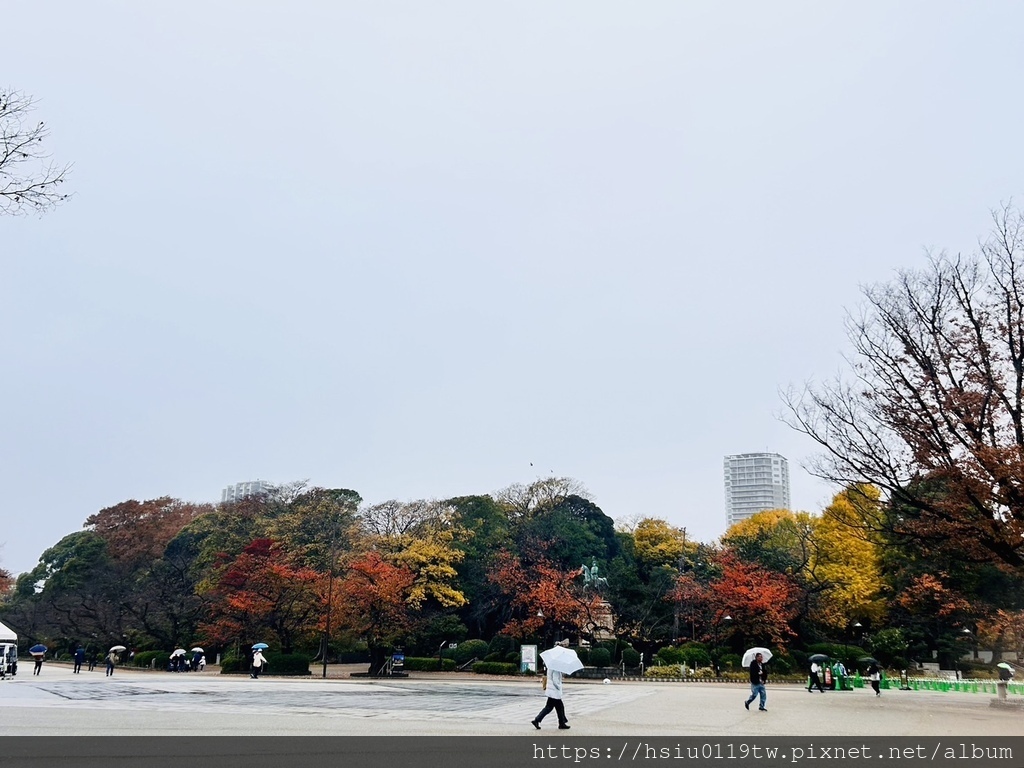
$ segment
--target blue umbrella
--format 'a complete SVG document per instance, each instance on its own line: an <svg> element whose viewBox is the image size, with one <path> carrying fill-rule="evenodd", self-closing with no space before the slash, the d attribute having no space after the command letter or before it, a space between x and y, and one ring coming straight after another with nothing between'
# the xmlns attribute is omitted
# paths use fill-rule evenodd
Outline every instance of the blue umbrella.
<svg viewBox="0 0 1024 768"><path fill-rule="evenodd" d="M40 644L36 644L29 649L29 654L37 654L41 655L46 653L48 649L47 646Z"/></svg>
<svg viewBox="0 0 1024 768"><path fill-rule="evenodd" d="M268 649L269 645L265 643L257 643L252 646L252 650L261 650Z"/></svg>

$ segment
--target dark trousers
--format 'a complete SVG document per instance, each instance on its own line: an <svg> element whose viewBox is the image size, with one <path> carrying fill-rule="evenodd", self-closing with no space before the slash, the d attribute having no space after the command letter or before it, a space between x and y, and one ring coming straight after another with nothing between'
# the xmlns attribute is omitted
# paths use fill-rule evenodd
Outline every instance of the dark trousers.
<svg viewBox="0 0 1024 768"><path fill-rule="evenodd" d="M876 695L880 695L880 681L876 680L871 680L870 683L872 688L876 694Z"/></svg>
<svg viewBox="0 0 1024 768"><path fill-rule="evenodd" d="M74 667L73 672L76 673L80 673L82 665L82 661L76 659L74 663Z"/></svg>
<svg viewBox="0 0 1024 768"><path fill-rule="evenodd" d="M254 679L258 679L260 673L263 666L252 666L251 677Z"/></svg>
<svg viewBox="0 0 1024 768"><path fill-rule="evenodd" d="M820 690L818 691L824 692L824 688L818 673L813 673L813 671L810 675L810 683L807 690L811 691L815 686Z"/></svg>
<svg viewBox="0 0 1024 768"><path fill-rule="evenodd" d="M37 676L40 672L42 667L42 659L36 660L33 674Z"/></svg>
<svg viewBox="0 0 1024 768"><path fill-rule="evenodd" d="M114 672L114 664L107 662L106 669L106 676L112 676Z"/></svg>
<svg viewBox="0 0 1024 768"><path fill-rule="evenodd" d="M539 723L542 719L554 709L558 719L559 725L563 725L567 723L563 702L562 700L548 697L545 706L534 720Z"/></svg>

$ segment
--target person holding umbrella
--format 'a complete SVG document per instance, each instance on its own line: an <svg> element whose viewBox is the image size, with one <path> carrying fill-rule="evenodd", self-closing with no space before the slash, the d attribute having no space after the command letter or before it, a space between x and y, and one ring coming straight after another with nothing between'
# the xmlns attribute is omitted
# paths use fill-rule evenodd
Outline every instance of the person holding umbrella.
<svg viewBox="0 0 1024 768"><path fill-rule="evenodd" d="M266 664L266 660L262 653L262 650L268 647L265 643L256 643L253 647L254 652L252 662L252 670L250 676L253 679L258 679L260 673Z"/></svg>
<svg viewBox="0 0 1024 768"><path fill-rule="evenodd" d="M745 707L748 711L751 704L756 697L760 696L759 711L767 711L766 706L766 690L765 686L768 674L764 663L765 661L764 654L767 649L752 649L754 655L753 659L749 661L749 676L751 687L751 693L749 698L745 702Z"/></svg>
<svg viewBox="0 0 1024 768"><path fill-rule="evenodd" d="M871 659L867 672L868 677L870 681L871 686L875 693L876 697L880 696L880 681L881 673L877 661Z"/></svg>
<svg viewBox="0 0 1024 768"><path fill-rule="evenodd" d="M33 675L39 675L41 671L44 657L47 650L47 646L40 644L36 644L29 649L30 654L32 655L35 663Z"/></svg>
<svg viewBox="0 0 1024 768"><path fill-rule="evenodd" d="M546 675L542 685L547 697L545 706L531 723L537 730L541 729L541 720L554 709L558 719L558 728L565 730L570 728L565 713L563 701L563 674L571 674L584 667L576 653L568 648L568 640L559 641L553 648L541 653L541 658L544 662L546 667Z"/></svg>
<svg viewBox="0 0 1024 768"><path fill-rule="evenodd" d="M118 652L126 650L125 646L120 645L116 645L111 648L106 657L106 676L112 676L114 672L114 669L119 659Z"/></svg>
<svg viewBox="0 0 1024 768"><path fill-rule="evenodd" d="M825 690L819 674L821 670L819 663L821 661L827 661L827 658L821 654L815 654L808 659L811 661L810 674L810 679L807 691L812 693L815 686L824 694Z"/></svg>

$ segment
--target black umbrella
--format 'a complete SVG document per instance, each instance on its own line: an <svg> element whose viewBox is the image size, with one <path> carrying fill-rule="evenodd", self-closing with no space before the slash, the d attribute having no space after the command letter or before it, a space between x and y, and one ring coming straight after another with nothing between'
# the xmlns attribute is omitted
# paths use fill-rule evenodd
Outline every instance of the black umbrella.
<svg viewBox="0 0 1024 768"><path fill-rule="evenodd" d="M831 659L828 655L820 653L816 653L808 657L808 661L816 663L823 663L827 662Z"/></svg>
<svg viewBox="0 0 1024 768"><path fill-rule="evenodd" d="M874 664L878 665L879 664L878 660L872 657L866 657L862 657L858 659L858 663L865 664Z"/></svg>

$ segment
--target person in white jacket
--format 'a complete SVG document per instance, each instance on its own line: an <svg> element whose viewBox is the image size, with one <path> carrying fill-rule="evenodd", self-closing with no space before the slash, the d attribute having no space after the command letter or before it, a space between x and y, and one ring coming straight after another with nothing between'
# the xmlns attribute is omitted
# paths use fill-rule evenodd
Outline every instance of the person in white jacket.
<svg viewBox="0 0 1024 768"><path fill-rule="evenodd" d="M541 721L554 709L556 712L559 724L558 729L570 729L565 713L563 701L563 676L561 672L547 669L544 685L544 690L547 697L545 705L536 718L532 721L532 725L539 730Z"/></svg>
<svg viewBox="0 0 1024 768"><path fill-rule="evenodd" d="M251 678L254 679L258 679L260 673L266 664L266 660L261 650L256 650L253 655Z"/></svg>

